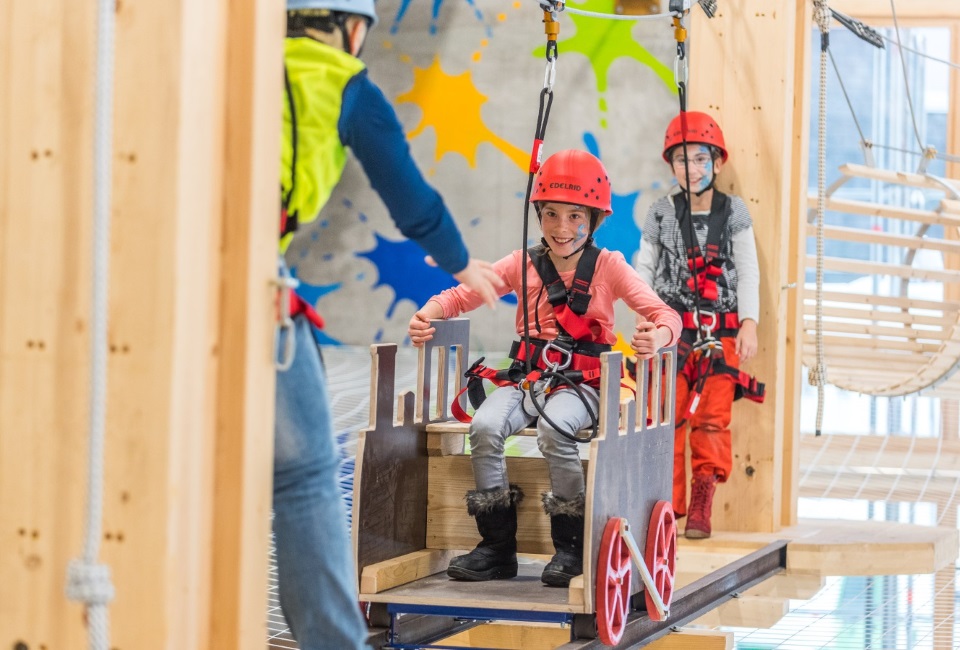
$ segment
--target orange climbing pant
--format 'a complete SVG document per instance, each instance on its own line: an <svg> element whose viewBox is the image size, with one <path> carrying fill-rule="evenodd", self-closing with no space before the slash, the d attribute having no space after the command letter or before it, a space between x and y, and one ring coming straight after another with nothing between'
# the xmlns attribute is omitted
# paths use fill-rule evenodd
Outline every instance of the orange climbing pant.
<svg viewBox="0 0 960 650"><path fill-rule="evenodd" d="M696 410L686 421L675 429L673 492L673 506L677 517L687 514L686 489L688 481L685 470L685 450L688 428L691 454L691 471L693 476L713 473L721 483L726 481L732 469L731 433L729 427L736 386L733 377L725 374L717 374L707 377ZM681 421L689 406L692 387L682 372L677 375L676 392L676 422ZM722 341L725 364L739 369L739 357L735 350L736 340L732 337L722 337ZM687 363L695 363L693 353L687 359Z"/></svg>

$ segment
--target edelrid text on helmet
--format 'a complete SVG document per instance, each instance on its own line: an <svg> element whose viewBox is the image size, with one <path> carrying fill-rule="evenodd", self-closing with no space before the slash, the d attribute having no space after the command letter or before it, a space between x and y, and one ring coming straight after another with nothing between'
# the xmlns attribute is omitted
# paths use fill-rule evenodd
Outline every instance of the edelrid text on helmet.
<svg viewBox="0 0 960 650"><path fill-rule="evenodd" d="M326 9L326 10L360 15L369 19L371 27L377 23L378 19L375 8L375 0L287 0L287 11L292 11L308 9Z"/></svg>
<svg viewBox="0 0 960 650"><path fill-rule="evenodd" d="M686 122L686 133L681 133L681 114L672 119L666 130L662 155L665 161L671 163L668 154L673 148L682 144L685 140L687 144L700 144L715 147L720 153L723 162L727 162L728 154L725 145L723 133L716 121L709 115L702 112L690 111L682 115Z"/></svg>
<svg viewBox="0 0 960 650"><path fill-rule="evenodd" d="M604 166L598 158L587 152L579 150L564 150L554 154L545 161L537 173L530 199L531 202L552 201L580 205L598 210L603 218L612 213L611 200L612 196L610 182Z"/></svg>

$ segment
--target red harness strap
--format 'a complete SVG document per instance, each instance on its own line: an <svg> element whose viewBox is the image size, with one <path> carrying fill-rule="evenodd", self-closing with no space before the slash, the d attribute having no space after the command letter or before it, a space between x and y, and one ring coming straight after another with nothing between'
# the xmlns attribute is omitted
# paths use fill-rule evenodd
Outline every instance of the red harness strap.
<svg viewBox="0 0 960 650"><path fill-rule="evenodd" d="M468 382L459 392L451 403L451 413L458 421L469 423L473 419L460 405L460 398L465 392L476 409L486 396L481 381L487 380L499 387L538 381L545 370L550 370L554 363L559 368L569 360L569 364L561 372L568 378L577 383L584 383L598 388L601 371L600 357L574 352L569 352L554 346L549 342L538 341L539 344L524 345L522 341L514 343L510 356L516 361L510 368L499 370L482 365L483 356L465 373ZM533 370L525 376L521 366L529 357Z"/></svg>
<svg viewBox="0 0 960 650"><path fill-rule="evenodd" d="M295 292L296 291L289 291L290 301L290 316L292 317L302 313L313 325L319 329L324 329L325 323L323 319L314 308L314 307Z"/></svg>

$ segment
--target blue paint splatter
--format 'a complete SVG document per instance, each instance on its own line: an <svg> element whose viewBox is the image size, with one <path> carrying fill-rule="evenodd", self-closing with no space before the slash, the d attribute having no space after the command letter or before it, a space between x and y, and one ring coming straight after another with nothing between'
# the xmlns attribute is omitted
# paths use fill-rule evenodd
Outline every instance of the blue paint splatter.
<svg viewBox="0 0 960 650"><path fill-rule="evenodd" d="M597 246L622 253L627 261L632 264L640 246L641 232L634 219L634 211L636 202L640 195L639 191L627 194L612 193L612 208L613 212L596 232L594 238ZM600 158L599 146L594 134L587 132L583 136L584 144L589 152Z"/></svg>
<svg viewBox="0 0 960 650"><path fill-rule="evenodd" d="M323 296L336 291L342 287L342 283L338 283L321 285L316 285L308 283L298 278L297 267L290 267L291 276L299 280L299 284L296 291L302 298L315 307Z"/></svg>
<svg viewBox="0 0 960 650"><path fill-rule="evenodd" d="M391 241L374 232L376 243L374 250L355 253L359 257L367 259L375 265L380 274L374 287L387 286L394 290L394 299L388 309L386 318L390 319L399 301L405 299L413 301L418 308L434 295L457 284L454 278L444 270L429 266L424 261L424 251L414 242L409 240Z"/></svg>
<svg viewBox="0 0 960 650"><path fill-rule="evenodd" d="M400 6L395 17L390 29L390 34L396 34L399 30L402 21L413 0L401 0ZM438 31L438 23L440 10L443 4L444 0L433 0L431 12L431 20L429 28L430 35L436 35ZM474 0L465 0L469 6L473 9L473 15L481 23L485 22L484 16ZM492 29L489 24L485 24L485 33L488 38L492 36Z"/></svg>

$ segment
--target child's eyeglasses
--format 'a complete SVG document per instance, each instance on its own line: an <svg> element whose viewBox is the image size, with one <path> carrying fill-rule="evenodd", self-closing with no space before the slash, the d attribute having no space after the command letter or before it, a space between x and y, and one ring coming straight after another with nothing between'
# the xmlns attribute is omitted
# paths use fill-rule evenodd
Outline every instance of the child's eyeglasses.
<svg viewBox="0 0 960 650"><path fill-rule="evenodd" d="M685 166L689 161L690 166L695 166L699 168L706 168L709 163L711 162L712 158L709 154L698 154L689 159L682 156L673 159L672 162L673 166L681 168Z"/></svg>

